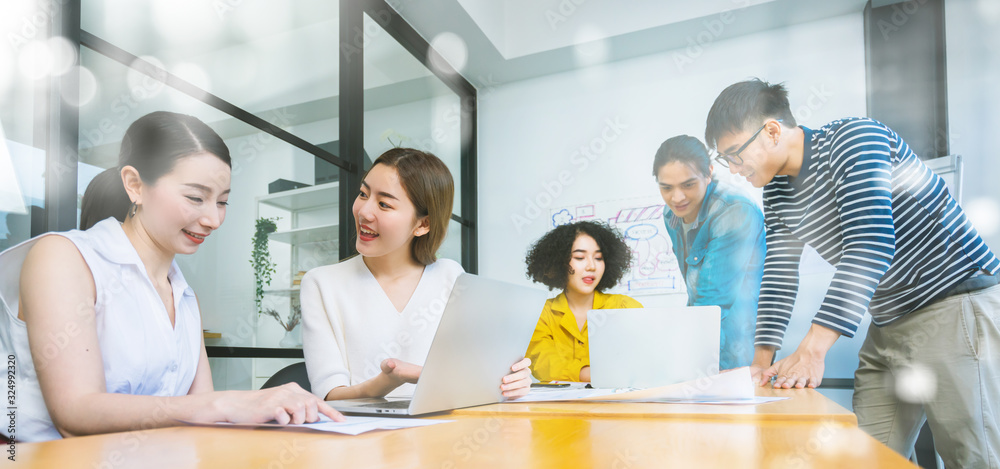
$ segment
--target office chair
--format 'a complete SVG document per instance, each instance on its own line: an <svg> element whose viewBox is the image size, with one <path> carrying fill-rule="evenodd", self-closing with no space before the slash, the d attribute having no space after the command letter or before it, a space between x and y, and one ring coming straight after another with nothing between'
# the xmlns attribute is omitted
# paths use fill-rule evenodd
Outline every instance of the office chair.
<svg viewBox="0 0 1000 469"><path fill-rule="evenodd" d="M278 371L263 384L261 389L276 387L287 383L294 382L303 388L306 392L311 392L311 388L306 371L306 367L304 362L300 362L285 367Z"/></svg>

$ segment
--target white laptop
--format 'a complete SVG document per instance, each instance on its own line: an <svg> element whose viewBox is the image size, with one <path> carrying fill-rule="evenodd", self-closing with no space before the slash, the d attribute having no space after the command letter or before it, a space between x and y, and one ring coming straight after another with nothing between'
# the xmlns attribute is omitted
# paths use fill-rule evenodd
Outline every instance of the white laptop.
<svg viewBox="0 0 1000 469"><path fill-rule="evenodd" d="M650 388L678 383L718 374L719 364L721 309L717 306L694 306L690 307L615 309L592 310L588 312L588 330L591 371L591 385L596 388Z"/></svg>
<svg viewBox="0 0 1000 469"><path fill-rule="evenodd" d="M340 411L357 414L384 415L417 415L500 402L503 398L500 388L502 378L510 372L510 367L524 356L548 294L544 291L489 279L470 274L462 274L457 280L442 316L412 398L358 399L327 401L331 406Z"/></svg>

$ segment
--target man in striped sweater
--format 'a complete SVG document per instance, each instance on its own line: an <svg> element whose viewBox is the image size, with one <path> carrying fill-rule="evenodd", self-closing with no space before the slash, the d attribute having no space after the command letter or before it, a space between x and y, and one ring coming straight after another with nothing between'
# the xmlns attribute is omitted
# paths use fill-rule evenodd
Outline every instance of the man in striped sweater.
<svg viewBox="0 0 1000 469"><path fill-rule="evenodd" d="M890 128L870 118L839 119L815 130L795 125L784 87L755 79L730 85L715 100L707 119L706 144L718 150L717 161L763 190L767 249L758 307L754 360L751 370L762 385L774 379L774 387L791 388L816 387L822 380L825 354L841 335L853 337L867 310L874 320L863 345L855 378L854 408L862 429L903 455L909 456L924 420L929 420L937 450L949 467L1000 467L1000 390L1000 287L997 276L1000 262L986 246L944 184ZM805 338L789 356L772 364L775 351L780 347L797 296L799 260L806 243L837 269ZM931 371L936 381L936 394L924 403L900 400L893 381L896 373L912 366Z"/></svg>

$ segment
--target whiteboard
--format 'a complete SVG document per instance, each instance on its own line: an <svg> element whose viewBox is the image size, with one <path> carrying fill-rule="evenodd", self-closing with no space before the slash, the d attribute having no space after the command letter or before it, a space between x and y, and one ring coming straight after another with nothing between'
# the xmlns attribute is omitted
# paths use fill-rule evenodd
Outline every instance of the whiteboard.
<svg viewBox="0 0 1000 469"><path fill-rule="evenodd" d="M621 231L632 253L630 269L619 283L607 292L632 296L666 294L686 294L686 288L663 221L664 204L660 195L653 196L601 201L554 208L550 209L550 226L554 227L583 220L592 220L605 222Z"/></svg>

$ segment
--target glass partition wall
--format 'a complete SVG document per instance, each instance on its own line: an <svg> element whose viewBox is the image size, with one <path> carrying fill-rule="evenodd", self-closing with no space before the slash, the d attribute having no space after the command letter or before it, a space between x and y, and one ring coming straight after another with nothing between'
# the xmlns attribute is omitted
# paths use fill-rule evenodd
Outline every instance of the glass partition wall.
<svg viewBox="0 0 1000 469"><path fill-rule="evenodd" d="M84 0L67 2L63 9L78 9L78 30L66 36L79 66L69 73L74 99L62 103L79 122L45 115L23 89L40 86L25 77L10 83L0 72L0 93L15 106L3 106L0 122L6 131L6 153L0 150L0 170L12 165L19 191L4 183L0 201L9 234L0 242L13 243L45 231L77 228L72 222L45 216L46 203L72 204L79 221L79 200L91 178L116 164L122 136L130 123L151 111L164 110L193 115L210 125L225 139L233 159L232 192L225 222L193 255L176 259L199 298L216 389L256 389L279 368L301 360L301 326L297 326L299 280L312 267L338 262L354 253L355 232L351 207L363 174L377 156L393 146L407 146L433 152L445 161L457 182L452 226L440 255L460 261L468 272L476 272L475 221L475 90L455 72L426 66L434 52L383 0L360 1L208 2L185 0ZM40 141L22 116L33 113L49 118L42 125L65 132L69 126L77 152L50 152L52 138ZM54 159L75 169L77 184L60 183L55 191L46 192L45 167ZM41 224L30 230L30 219Z"/></svg>
<svg viewBox="0 0 1000 469"><path fill-rule="evenodd" d="M444 161L453 174L455 181L455 198L453 208L453 219L450 223L449 234L439 254L462 263L461 237L454 234L460 233L462 208L461 149L460 95L452 90L426 66L410 54L371 17L366 12L363 25L369 37L364 53L364 152L374 158L392 147L409 147L432 153Z"/></svg>
<svg viewBox="0 0 1000 469"><path fill-rule="evenodd" d="M9 0L4 3L0 23L0 35L4 39L0 47L0 160L0 250L6 249L46 231L49 226L62 222L69 226L72 207L61 207L50 194L65 183L72 186L75 175L75 164L64 164L59 158L49 157L63 147L61 125L68 118L60 113L64 102L71 103L78 99L72 91L61 97L59 85L72 85L77 57L74 44L75 32L64 27L64 23L71 24L74 19L72 10L66 14L45 3L32 0ZM64 197L71 203L75 195L71 186ZM74 135L75 129L66 133Z"/></svg>

